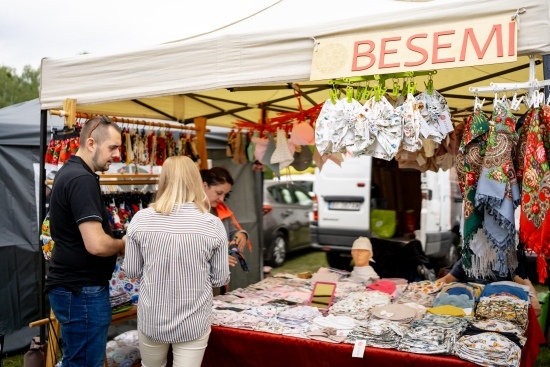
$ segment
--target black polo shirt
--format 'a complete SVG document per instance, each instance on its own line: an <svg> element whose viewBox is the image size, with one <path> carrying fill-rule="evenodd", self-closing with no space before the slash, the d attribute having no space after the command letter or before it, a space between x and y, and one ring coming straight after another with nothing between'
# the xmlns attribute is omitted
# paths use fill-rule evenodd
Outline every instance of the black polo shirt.
<svg viewBox="0 0 550 367"><path fill-rule="evenodd" d="M99 178L80 157L72 155L58 172L55 179L50 200L50 224L51 236L55 243L47 276L45 289L46 293L55 286L63 286L75 294L79 293L83 286L108 285L110 279L115 266L116 256L102 257L90 254L86 249L78 225L87 221L98 221L102 223L103 231L112 236L107 210L101 196Z"/></svg>

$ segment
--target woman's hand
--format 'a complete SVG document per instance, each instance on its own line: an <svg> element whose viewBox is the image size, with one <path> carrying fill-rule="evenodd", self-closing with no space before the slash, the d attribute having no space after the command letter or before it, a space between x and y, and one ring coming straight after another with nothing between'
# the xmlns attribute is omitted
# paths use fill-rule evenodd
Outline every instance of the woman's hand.
<svg viewBox="0 0 550 367"><path fill-rule="evenodd" d="M530 298L531 302L531 306L532 306L534 311L535 311L536 316L538 317L540 316L542 312L540 302L539 304L538 297L536 296L531 296Z"/></svg>
<svg viewBox="0 0 550 367"><path fill-rule="evenodd" d="M242 233L237 233L235 236L235 241L237 245L239 252L243 252L247 242L247 237L244 233L240 232Z"/></svg>
<svg viewBox="0 0 550 367"><path fill-rule="evenodd" d="M238 260L233 256L229 255L229 266L234 267L238 262Z"/></svg>

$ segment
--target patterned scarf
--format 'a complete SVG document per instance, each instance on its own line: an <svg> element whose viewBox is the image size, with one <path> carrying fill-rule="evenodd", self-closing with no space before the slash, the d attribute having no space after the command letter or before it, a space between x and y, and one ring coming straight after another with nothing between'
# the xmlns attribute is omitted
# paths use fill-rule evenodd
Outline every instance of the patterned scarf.
<svg viewBox="0 0 550 367"><path fill-rule="evenodd" d="M491 244L491 249L480 249L476 254L486 254L480 263L481 268L474 269L481 275L486 274L491 275L493 270L497 271L501 277L507 276L510 269L513 273L517 266L517 262L515 241L516 235L514 214L515 208L520 204L520 194L516 179L516 175L512 159L512 152L518 141L518 135L515 130L516 120L506 103L496 100L492 117L489 123L490 129L488 134L486 150L475 196L475 208L484 213L483 227L485 235ZM496 255L496 260L493 255L494 251Z"/></svg>
<svg viewBox="0 0 550 367"><path fill-rule="evenodd" d="M520 134L516 162L518 168L517 177L521 185L521 189L520 242L537 254L537 271L539 275L539 282L544 283L547 277L547 265L544 257L550 256L550 218L547 214L550 207L550 169L548 159L550 152L550 139L548 127L550 123L550 106L544 105L539 109L532 109L528 112Z"/></svg>
<svg viewBox="0 0 550 367"><path fill-rule="evenodd" d="M489 130L489 124L485 116L481 110L476 110L469 118L465 125L463 137L456 160L459 182L463 197L463 243L462 254L463 264L465 269L471 269L473 253L471 247L471 242L487 242L483 240L484 235L482 231L483 219L483 212L477 209L474 204L476 191L487 143L487 138Z"/></svg>

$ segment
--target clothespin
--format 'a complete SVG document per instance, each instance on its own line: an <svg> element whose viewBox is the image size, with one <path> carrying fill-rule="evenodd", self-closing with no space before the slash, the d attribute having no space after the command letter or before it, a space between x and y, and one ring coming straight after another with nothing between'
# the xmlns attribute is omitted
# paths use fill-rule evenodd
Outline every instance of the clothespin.
<svg viewBox="0 0 550 367"><path fill-rule="evenodd" d="M346 88L346 98L348 103L351 103L353 99L354 91L353 87L349 85Z"/></svg>
<svg viewBox="0 0 550 367"><path fill-rule="evenodd" d="M475 95L474 106L474 111L478 110L482 110L483 106L483 105L485 102L485 97L481 102L477 94Z"/></svg>
<svg viewBox="0 0 550 367"><path fill-rule="evenodd" d="M397 79L393 79L392 94L393 97L396 98L400 95L401 91L399 85L399 80Z"/></svg>
<svg viewBox="0 0 550 367"><path fill-rule="evenodd" d="M408 84L407 93L415 95L414 94L416 91L417 87L417 83L413 81L415 80L414 79L411 79Z"/></svg>
<svg viewBox="0 0 550 367"><path fill-rule="evenodd" d="M430 73L428 77L428 83L424 82L426 89L427 93L430 95L432 95L434 90L433 83L432 75Z"/></svg>

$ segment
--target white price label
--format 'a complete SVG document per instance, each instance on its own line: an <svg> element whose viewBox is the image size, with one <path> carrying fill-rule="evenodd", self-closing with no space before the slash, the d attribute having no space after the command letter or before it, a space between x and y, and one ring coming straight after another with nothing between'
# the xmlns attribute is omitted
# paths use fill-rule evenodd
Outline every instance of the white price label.
<svg viewBox="0 0 550 367"><path fill-rule="evenodd" d="M352 357L359 358L363 358L364 356L365 349L366 345L366 341L364 340L356 340L354 344L353 352L352 353Z"/></svg>

